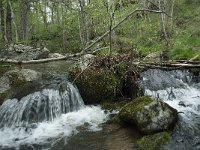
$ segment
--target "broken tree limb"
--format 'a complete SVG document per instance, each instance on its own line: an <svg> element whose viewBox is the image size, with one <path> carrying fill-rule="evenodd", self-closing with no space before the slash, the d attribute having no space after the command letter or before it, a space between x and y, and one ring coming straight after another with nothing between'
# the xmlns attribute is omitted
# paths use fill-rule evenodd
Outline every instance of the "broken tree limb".
<svg viewBox="0 0 200 150"><path fill-rule="evenodd" d="M34 60L22 61L10 59L2 58L0 58L0 63L5 63L16 64L20 65L25 64L35 64L44 63L63 60L68 60L68 59L82 56L86 54L93 54L105 48L108 48L106 47L103 48L97 49L93 51L85 53L83 52L72 54L71 54L64 56L56 58L50 58L42 59Z"/></svg>
<svg viewBox="0 0 200 150"><path fill-rule="evenodd" d="M45 63L49 62L62 60L66 60L70 58L77 57L87 54L93 54L102 49L99 49L89 52L86 51L92 47L101 40L105 37L111 32L115 29L126 20L135 13L138 12L145 11L153 13L163 13L167 14L166 13L160 10L143 9L135 9L135 10L131 12L127 15L113 27L112 28L111 30L105 32L105 33L92 43L83 49L82 52L74 54L68 55L62 57L54 58L49 58L36 60L22 61L15 60L9 59L0 58L0 62L3 63L21 64L32 64Z"/></svg>
<svg viewBox="0 0 200 150"><path fill-rule="evenodd" d="M105 37L111 32L124 22L126 20L135 13L138 12L145 11L153 13L163 13L167 14L163 11L159 10L143 9L135 9L135 10L131 12L127 15L120 21L114 26L111 28L111 30L106 31L103 35L98 38L92 43L83 49L83 51L86 51L92 47L97 43L103 39Z"/></svg>
<svg viewBox="0 0 200 150"><path fill-rule="evenodd" d="M185 63L183 63L177 62L167 61L169 62L159 63L152 63L154 62L150 63L145 62L147 63L141 63L137 66L148 68L148 67L151 68L161 68L165 69L168 68L168 69L172 68L176 69L180 68L178 69L183 68L200 68L200 63L196 64L192 64L188 62L188 63L183 62Z"/></svg>

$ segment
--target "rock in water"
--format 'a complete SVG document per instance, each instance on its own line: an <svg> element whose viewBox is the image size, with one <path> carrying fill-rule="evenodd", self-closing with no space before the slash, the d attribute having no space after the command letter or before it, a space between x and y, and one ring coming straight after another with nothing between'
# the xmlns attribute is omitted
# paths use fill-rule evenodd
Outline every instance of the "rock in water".
<svg viewBox="0 0 200 150"><path fill-rule="evenodd" d="M124 106L119 113L120 118L126 122L132 124L136 125L141 132L145 134L149 134L154 133L161 131L167 130L174 126L177 120L178 115L176 110L164 102L160 100L157 100L147 96L145 96L137 98Z"/></svg>
<svg viewBox="0 0 200 150"><path fill-rule="evenodd" d="M15 70L12 70L5 73L3 75L0 79L0 104L7 98L9 97L10 98L12 97L13 93L12 91L16 91L17 90L20 95L24 94L27 90L29 92L35 90L32 87L28 88L27 85L25 89L24 87L27 83L31 83L29 84L32 85L36 83L35 81L39 79L41 76L41 74L40 73L33 70L27 69L16 70L18 69ZM23 89L20 88L23 87Z"/></svg>

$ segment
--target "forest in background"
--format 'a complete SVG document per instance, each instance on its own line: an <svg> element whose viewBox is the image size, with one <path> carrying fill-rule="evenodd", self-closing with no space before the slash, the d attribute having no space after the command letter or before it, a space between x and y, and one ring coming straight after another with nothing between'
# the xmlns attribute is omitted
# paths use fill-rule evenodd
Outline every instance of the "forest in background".
<svg viewBox="0 0 200 150"><path fill-rule="evenodd" d="M89 49L100 49L99 54L133 53L138 56L143 57L153 52L168 50L170 59L186 59L196 57L200 60L200 14L200 0L74 0L0 0L0 32L0 48L3 48L7 44L12 43L28 45L35 47L47 47L51 52L68 53L76 53L81 51L107 32L106 36L97 42ZM132 14L131 12L138 9L142 11L137 11ZM117 26L113 31L112 28L116 26ZM118 26L121 21L122 23Z"/></svg>

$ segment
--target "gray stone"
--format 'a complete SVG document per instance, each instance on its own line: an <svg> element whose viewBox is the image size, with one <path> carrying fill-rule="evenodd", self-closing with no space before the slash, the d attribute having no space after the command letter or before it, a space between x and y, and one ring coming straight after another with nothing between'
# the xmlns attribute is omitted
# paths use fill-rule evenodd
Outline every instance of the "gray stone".
<svg viewBox="0 0 200 150"><path fill-rule="evenodd" d="M5 73L3 75L0 79L0 104L10 95L11 95L13 88L18 89L20 89L20 87L28 83L29 82L35 81L42 76L41 75L41 74L33 70L27 69L22 69L18 70L12 70Z"/></svg>
<svg viewBox="0 0 200 150"><path fill-rule="evenodd" d="M1 50L0 55L1 58L13 59L14 60L23 61L34 60L48 58L49 56L49 51L46 47L42 48L33 48L33 47L20 44L9 44L11 45L7 45Z"/></svg>
<svg viewBox="0 0 200 150"><path fill-rule="evenodd" d="M178 115L176 110L164 102L160 100L153 99L149 97L145 96L137 98L136 99L129 103L124 106L119 113L120 118L128 123L136 125L141 132L147 134L155 133L161 131L167 130L174 126L177 120Z"/></svg>

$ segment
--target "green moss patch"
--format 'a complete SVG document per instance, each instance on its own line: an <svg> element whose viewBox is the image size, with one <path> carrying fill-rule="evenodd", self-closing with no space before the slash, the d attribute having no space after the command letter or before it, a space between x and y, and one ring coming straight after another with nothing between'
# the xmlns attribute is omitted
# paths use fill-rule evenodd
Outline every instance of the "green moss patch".
<svg viewBox="0 0 200 150"><path fill-rule="evenodd" d="M80 69L76 69L70 72L71 77L74 82L78 88L84 101L87 103L97 103L106 99L112 100L113 99L116 97L117 88L118 88L120 82L118 78L116 78L114 74L109 70L105 69L97 68L90 67L92 68L88 68L82 72Z"/></svg>
<svg viewBox="0 0 200 150"><path fill-rule="evenodd" d="M169 141L170 137L169 133L165 132L159 132L161 133L157 133L152 135L144 136L140 139L137 142L138 147L143 150L156 150L160 149L160 147L167 143Z"/></svg>
<svg viewBox="0 0 200 150"><path fill-rule="evenodd" d="M134 113L138 112L139 111L146 105L147 105L152 102L152 99L148 96L141 96L143 97L139 97L135 99L129 103L124 106L121 110L119 114L122 118L133 112Z"/></svg>

